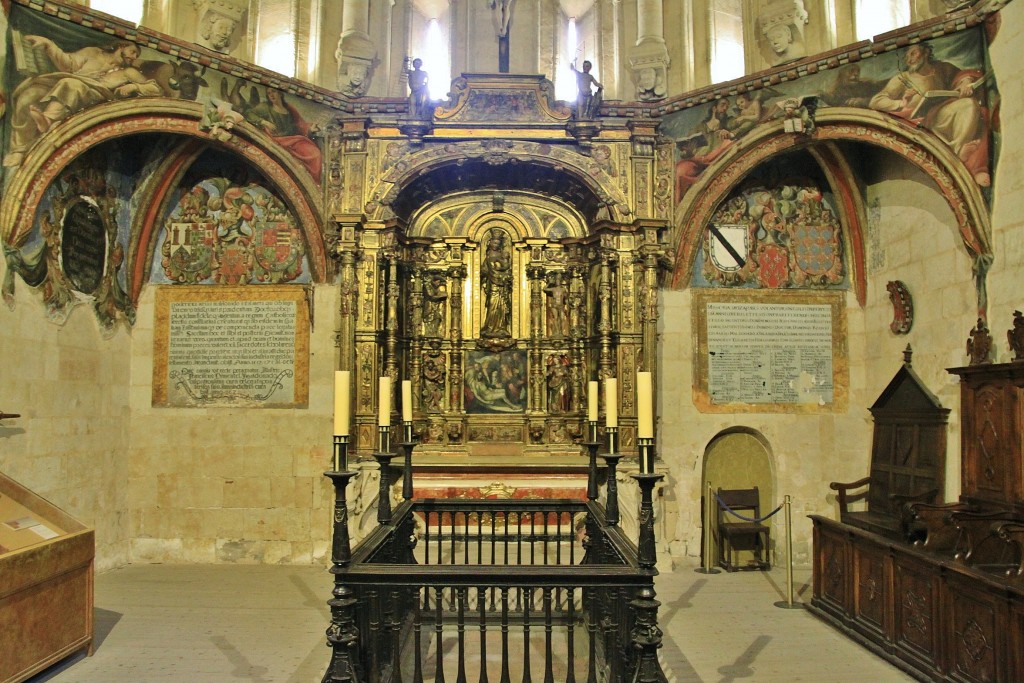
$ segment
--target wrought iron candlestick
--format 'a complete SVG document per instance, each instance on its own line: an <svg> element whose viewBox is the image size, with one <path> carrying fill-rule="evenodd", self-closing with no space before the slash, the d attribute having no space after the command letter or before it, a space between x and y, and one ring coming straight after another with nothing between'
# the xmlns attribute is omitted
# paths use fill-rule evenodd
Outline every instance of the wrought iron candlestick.
<svg viewBox="0 0 1024 683"><path fill-rule="evenodd" d="M618 428L616 427L606 426L606 432L608 440L608 451L610 454L614 453L618 453L619 449Z"/></svg>
<svg viewBox="0 0 1024 683"><path fill-rule="evenodd" d="M637 683L664 683L667 679L657 659L657 651L662 645L662 631L658 625L657 614L661 603L657 600L652 578L656 575L656 543L654 527L653 488L665 475L653 472L654 450L654 440L649 438L639 439L642 472L631 475L637 482L640 489L641 499L639 514L638 563L641 569L651 574L651 583L640 588L635 599L630 602L636 616L631 636L634 648L640 651L633 680Z"/></svg>
<svg viewBox="0 0 1024 683"><path fill-rule="evenodd" d="M380 450L372 454L380 468L380 476L377 515L378 522L385 525L391 521L392 513L390 496L391 476L391 460L395 457L396 453L390 451L390 427L382 425L379 429L379 438Z"/></svg>
<svg viewBox="0 0 1024 683"><path fill-rule="evenodd" d="M410 421L403 421L403 441L401 445L404 455L403 490L403 499L409 501L413 496L412 452L416 444L413 433L413 423Z"/></svg>
<svg viewBox="0 0 1024 683"><path fill-rule="evenodd" d="M589 453L588 475L587 498L592 501L596 500L599 494L597 476L597 451L599 447L598 434L598 425L597 421L589 421L588 428L588 440L584 443Z"/></svg>
<svg viewBox="0 0 1024 683"><path fill-rule="evenodd" d="M617 478L616 471L618 463L622 456L620 453L607 453L602 456L607 464L607 482L605 514L605 520L608 525L615 525L619 524L620 516L617 487Z"/></svg>
<svg viewBox="0 0 1024 683"><path fill-rule="evenodd" d="M333 515L332 564L331 572L334 576L334 588L332 592L332 599L328 601L331 613L331 623L326 632L328 643L333 650L328 669L323 679L324 683L335 682L358 683L360 666L353 658L358 649L359 632L355 620L355 607L357 602L353 589L343 583L343 574L351 560L351 551L348 525L347 492L348 482L358 473L351 471L339 471L339 466L345 463L346 458L340 456L338 449L347 447L347 437L335 436L335 470L324 473L332 480L335 491L335 503Z"/></svg>
<svg viewBox="0 0 1024 683"><path fill-rule="evenodd" d="M638 563L642 569L653 569L656 563L656 551L654 527L653 500L653 489L657 482L664 478L663 474L648 472L643 472L631 475L638 483L641 495L641 502L639 514Z"/></svg>
<svg viewBox="0 0 1024 683"><path fill-rule="evenodd" d="M333 468L335 472L344 472L348 470L347 452L348 450L349 435L334 435L333 452Z"/></svg>

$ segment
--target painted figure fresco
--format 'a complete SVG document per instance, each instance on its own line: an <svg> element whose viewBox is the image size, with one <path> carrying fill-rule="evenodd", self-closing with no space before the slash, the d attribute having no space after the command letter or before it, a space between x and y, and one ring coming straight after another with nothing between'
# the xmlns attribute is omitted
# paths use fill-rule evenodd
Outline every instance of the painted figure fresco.
<svg viewBox="0 0 1024 683"><path fill-rule="evenodd" d="M230 92L226 93L227 85L226 79L221 81L222 98L227 100L244 119L269 135L279 144L289 151L309 172L316 183L320 183L322 167L322 155L320 149L310 136L318 132L319 126L308 122L295 107L288 103L283 92L273 88L266 88L262 97L256 86L251 86L247 97L243 92L243 81L237 78Z"/></svg>
<svg viewBox="0 0 1024 683"><path fill-rule="evenodd" d="M507 351L493 352L478 350L469 351L464 378L464 401L466 413L520 413L525 410L526 400L526 353L520 349L512 349Z"/></svg>
<svg viewBox="0 0 1024 683"><path fill-rule="evenodd" d="M779 288L792 287L828 288L843 286L845 280L841 228L830 196L823 193L817 183L808 180L795 179L772 187L757 185L737 191L717 209L705 234L698 257L700 267L694 269L696 284L741 287Z"/></svg>
<svg viewBox="0 0 1024 683"><path fill-rule="evenodd" d="M981 69L965 68L934 58L934 48L929 43L913 44L905 50L899 70L871 100L869 106L873 109L893 113L932 131L952 148L964 163L980 186L990 185L987 113L980 98L975 95L986 78Z"/></svg>
<svg viewBox="0 0 1024 683"><path fill-rule="evenodd" d="M800 108L813 101L820 109L828 107L854 107L870 109L899 117L931 132L951 148L982 188L990 185L992 158L990 148L991 128L988 101L996 83L985 71L983 49L984 33L979 29L916 44L896 52L882 54L840 68L804 77L797 83L785 83L719 100L666 116L660 130L676 141L675 198L679 203L708 167L718 161L755 127L781 119L792 123L793 132L808 133L806 117L798 116Z"/></svg>
<svg viewBox="0 0 1024 683"><path fill-rule="evenodd" d="M136 65L140 55L139 47L133 43L121 41L103 47L88 46L68 53L51 39L36 35L27 35L20 38L29 49L37 49L47 57L53 66L52 71L27 78L11 93L12 107L10 142L2 164L8 167L20 165L26 152L38 138L53 126L79 111L106 101L144 96L158 96L163 92L155 80L146 76Z"/></svg>
<svg viewBox="0 0 1024 683"><path fill-rule="evenodd" d="M265 188L252 184L241 187L224 178L211 178L198 183L182 196L166 223L160 250L161 258L159 266L164 277L171 282L186 284L208 283L229 284L266 283L275 284L296 281L308 268L304 267L305 247L297 222L282 202Z"/></svg>

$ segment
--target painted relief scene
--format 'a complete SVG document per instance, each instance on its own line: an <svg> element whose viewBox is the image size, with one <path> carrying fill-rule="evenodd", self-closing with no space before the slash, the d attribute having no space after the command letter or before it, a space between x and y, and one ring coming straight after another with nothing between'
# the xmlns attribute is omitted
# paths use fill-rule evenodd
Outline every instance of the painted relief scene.
<svg viewBox="0 0 1024 683"><path fill-rule="evenodd" d="M986 189L992 182L991 151L994 118L991 103L996 101L995 81L985 66L983 50L984 35L979 29L914 45L790 82L717 100L666 117L660 131L676 141L675 199L679 202L710 166L726 154L760 124L782 121L786 132L813 135L815 114L831 107L857 107L885 113L931 132L952 149L979 186Z"/></svg>
<svg viewBox="0 0 1024 683"><path fill-rule="evenodd" d="M810 179L801 178L770 185L756 182L734 192L714 213L702 240L694 270L694 286L755 287L773 289L792 287L817 288L835 288L845 285L842 232L831 194L822 191L820 184Z"/></svg>
<svg viewBox="0 0 1024 683"><path fill-rule="evenodd" d="M169 98L199 102L207 108L201 129L226 143L235 125L249 124L287 150L315 183L321 182L322 156L317 134L329 111L272 88L245 84L242 80L123 41L98 39L96 32L70 27L65 23L15 6L11 9L10 26L11 55L4 75L8 121L2 164L7 177L25 162L26 157L45 134L81 113L107 103L144 98Z"/></svg>

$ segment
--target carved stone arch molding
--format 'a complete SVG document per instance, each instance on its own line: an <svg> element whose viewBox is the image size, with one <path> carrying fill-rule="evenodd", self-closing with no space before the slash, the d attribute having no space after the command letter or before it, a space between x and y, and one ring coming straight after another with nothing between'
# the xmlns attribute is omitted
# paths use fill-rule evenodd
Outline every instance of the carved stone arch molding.
<svg viewBox="0 0 1024 683"><path fill-rule="evenodd" d="M259 170L275 187L302 227L314 281L324 281L328 275L322 218L321 191L298 162L267 135L247 123L237 124L229 134L215 137L199 129L204 106L195 102L134 100L99 105L80 116L73 117L53 127L44 140L32 148L7 185L0 207L0 235L8 245L19 246L30 235L39 204L46 190L69 164L88 150L107 142L141 134L162 134L179 135L187 139L162 165L160 177L145 190L147 210L138 213L131 228L130 297L136 300L144 284L159 228L156 224L170 192L195 158L207 147L214 146L236 156Z"/></svg>
<svg viewBox="0 0 1024 683"><path fill-rule="evenodd" d="M412 213L425 202L457 190L499 187L505 190L531 190L560 198L578 211L589 225L604 220L620 223L631 223L633 212L629 200L616 181L592 159L571 148L539 142L495 140L434 144L406 155L379 175L376 184L368 189L364 211L368 221L387 221L397 217L406 222Z"/></svg>
<svg viewBox="0 0 1024 683"><path fill-rule="evenodd" d="M676 211L673 235L676 269L672 279L672 287L683 288L690 282L696 248L713 211L754 168L768 160L800 148L807 148L818 161L843 204L844 226L849 232L855 286L862 288L865 267L862 235L863 211L852 173L838 149L830 142L851 141L881 147L902 157L919 168L933 180L952 211L965 247L982 274L991 258L989 210L979 187L968 170L945 143L927 130L913 127L894 117L860 109L836 107L818 111L815 131L811 137L784 132L780 123L765 124L747 134L726 154L702 173L700 180L689 189ZM984 282L979 287L979 309L984 308ZM863 302L863 290L858 289L858 300Z"/></svg>

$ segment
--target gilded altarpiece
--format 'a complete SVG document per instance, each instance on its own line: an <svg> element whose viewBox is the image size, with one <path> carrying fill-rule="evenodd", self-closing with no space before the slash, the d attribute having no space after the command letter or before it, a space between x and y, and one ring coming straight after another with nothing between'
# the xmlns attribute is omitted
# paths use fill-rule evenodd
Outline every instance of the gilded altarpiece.
<svg viewBox="0 0 1024 683"><path fill-rule="evenodd" d="M339 330L340 368L354 370L352 445L358 458L370 454L377 445L378 376L391 376L393 386L411 380L416 457L463 456L459 463L518 462L521 456L580 456L587 412L587 382L619 377L620 450L628 454L636 448L635 372L654 369L659 274L668 267L661 239L667 225L665 194L672 165L656 154L654 130L640 126L587 130L585 139L572 131L563 112L550 106L546 85L532 77L491 77L467 77L455 94L456 102L438 107L429 127L397 121L347 120L340 124L342 161L347 202L335 216L342 308ZM496 124L480 106L511 96L539 101ZM393 424L399 424L400 397L392 396ZM362 196L361 211L352 196Z"/></svg>

